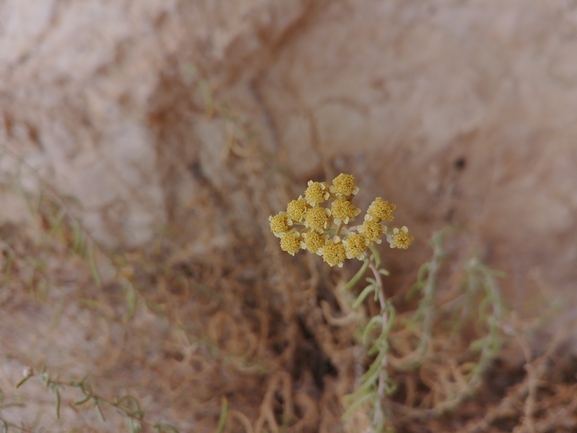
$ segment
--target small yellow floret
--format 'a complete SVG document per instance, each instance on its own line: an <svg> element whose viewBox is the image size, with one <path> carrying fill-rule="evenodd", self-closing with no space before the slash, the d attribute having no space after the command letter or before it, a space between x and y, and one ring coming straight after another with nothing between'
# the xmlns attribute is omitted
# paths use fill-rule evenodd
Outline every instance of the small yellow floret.
<svg viewBox="0 0 577 433"><path fill-rule="evenodd" d="M287 215L285 212L281 212L274 216L269 216L270 228L273 234L277 237L282 237L289 230L292 225L292 221L289 220Z"/></svg>
<svg viewBox="0 0 577 433"><path fill-rule="evenodd" d="M364 260L364 253L369 243L366 238L359 234L353 233L349 233L345 240L343 242L346 252L346 257L349 259L356 258L360 260Z"/></svg>
<svg viewBox="0 0 577 433"><path fill-rule="evenodd" d="M322 232L328 229L331 219L330 214L331 216L330 210L320 207L310 209L307 213L305 221L305 225L312 230Z"/></svg>
<svg viewBox="0 0 577 433"><path fill-rule="evenodd" d="M389 241L389 236L387 236L391 248L395 248L406 249L410 246L414 239L414 237L408 234L408 229L405 225L401 229L397 228L394 228L391 235Z"/></svg>
<svg viewBox="0 0 577 433"><path fill-rule="evenodd" d="M298 252L301 246L300 232L292 231L287 233L281 238L280 242L280 246L282 250L294 256L294 254Z"/></svg>
<svg viewBox="0 0 577 433"><path fill-rule="evenodd" d="M361 210L355 206L349 201L343 198L337 198L332 202L331 209L331 213L333 217L336 224L342 223L347 224L353 219L360 214Z"/></svg>
<svg viewBox="0 0 577 433"><path fill-rule="evenodd" d="M370 219L376 220L377 223L381 221L388 222L393 221L394 218L393 213L396 207L395 205L388 202L384 200L380 197L377 197L371 204L367 210L367 214L371 217Z"/></svg>
<svg viewBox="0 0 577 433"><path fill-rule="evenodd" d="M347 174L342 173L334 178L330 189L332 193L339 197L348 197L358 194L359 189L356 185L354 180L354 176Z"/></svg>
<svg viewBox="0 0 577 433"><path fill-rule="evenodd" d="M346 252L345 247L338 237L334 237L336 239L327 241L325 245L322 249L322 254L323 260L331 266L337 266L342 267L343 263L346 258Z"/></svg>
<svg viewBox="0 0 577 433"><path fill-rule="evenodd" d="M310 252L317 254L321 254L320 250L324 247L327 240L328 235L321 234L317 232L312 231L304 234L304 248ZM300 246L303 247L303 245Z"/></svg>
<svg viewBox="0 0 577 433"><path fill-rule="evenodd" d="M323 182L313 182L312 180L307 183L308 187L305 191L305 199L311 206L315 206L326 201L330 196L330 194L326 184Z"/></svg>
<svg viewBox="0 0 577 433"><path fill-rule="evenodd" d="M270 228L273 234L280 239L280 248L293 256L301 249L320 256L328 265L342 267L345 260L354 258L365 261L370 254L367 249L375 243L379 245L384 234L391 248L407 249L414 241L414 237L410 235L406 226L390 230L383 223L393 221L396 206L380 197L375 198L368 208L362 224L355 227L348 227L349 223L360 214L361 210L351 203L352 198L357 194L359 190L352 175L342 173L333 179L331 184L309 181L303 195L288 203L286 211L269 217ZM299 225L299 229L293 228L293 224ZM332 199L331 207L326 202Z"/></svg>
<svg viewBox="0 0 577 433"><path fill-rule="evenodd" d="M305 219L307 211L310 209L310 206L305 199L303 199L301 195L299 198L290 202L287 207L287 213L288 217L293 221L300 222L298 223L303 223Z"/></svg>
<svg viewBox="0 0 577 433"><path fill-rule="evenodd" d="M358 232L370 242L374 242L380 245L381 241L380 237L383 235L383 228L380 224L375 221L365 220L362 225L358 227Z"/></svg>

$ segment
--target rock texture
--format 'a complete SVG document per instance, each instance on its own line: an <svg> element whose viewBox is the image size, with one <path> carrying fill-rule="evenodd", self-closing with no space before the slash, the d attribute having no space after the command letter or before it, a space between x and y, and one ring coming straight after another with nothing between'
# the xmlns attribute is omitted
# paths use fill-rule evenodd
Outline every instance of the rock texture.
<svg viewBox="0 0 577 433"><path fill-rule="evenodd" d="M204 230L189 242L191 254L227 245L226 222L232 212L241 215L250 197L250 187L242 189L228 155L238 125L213 114L215 101L225 101L242 124L249 125L265 150L276 152L297 185L312 177L322 179L343 171L355 173L366 194L360 198L364 205L377 193L398 204L398 220L408 225L420 240L414 252L403 253L390 265L410 270L428 254L423 248L430 233L449 224L464 228L473 240L469 246L491 264L510 273L506 288L509 302L527 310L531 298L560 299L570 307L566 317L571 318L577 306L575 291L577 227L574 216L577 209L577 121L577 9L572 1L378 0L363 1L251 0L216 2L212 0L72 1L3 0L0 4L0 144L7 153L2 163L7 170L19 159L36 169L39 177L63 194L75 196L84 206L78 213L86 227L106 246L132 248L146 244L163 226L196 226ZM215 196L231 197L229 208L224 212ZM256 222L246 221L244 236L250 237ZM4 202L3 219L14 218Z"/></svg>

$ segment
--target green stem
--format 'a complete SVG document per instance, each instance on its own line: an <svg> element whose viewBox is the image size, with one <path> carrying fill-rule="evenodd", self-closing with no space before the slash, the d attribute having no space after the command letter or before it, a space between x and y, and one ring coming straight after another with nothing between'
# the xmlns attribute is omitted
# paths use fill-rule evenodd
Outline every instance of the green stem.
<svg viewBox="0 0 577 433"><path fill-rule="evenodd" d="M369 247L371 251L373 258L374 258L375 266L378 269L380 269L381 265L381 258L379 253L377 249L374 244Z"/></svg>
<svg viewBox="0 0 577 433"><path fill-rule="evenodd" d="M384 425L385 420L385 416L382 402L385 396L386 390L386 382L388 377L387 366L387 354L385 353L382 357L380 367L379 379L377 389L377 401L375 405L375 410L373 418L373 426L378 429ZM383 332L385 331L388 324L388 316L386 303L386 299L379 270L380 258L381 257L375 256L375 264L371 263L370 268L373 273L376 282L381 310ZM375 253L376 249L374 249L373 256Z"/></svg>
<svg viewBox="0 0 577 433"><path fill-rule="evenodd" d="M364 274L369 266L370 259L365 259L363 265L359 270L348 283L345 284L344 289L345 291L350 289L355 286L357 282L361 279Z"/></svg>

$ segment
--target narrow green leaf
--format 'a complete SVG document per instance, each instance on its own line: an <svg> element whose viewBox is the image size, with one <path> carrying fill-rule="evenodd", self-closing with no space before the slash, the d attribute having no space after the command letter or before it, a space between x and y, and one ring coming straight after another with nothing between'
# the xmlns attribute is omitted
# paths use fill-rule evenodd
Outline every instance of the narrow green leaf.
<svg viewBox="0 0 577 433"><path fill-rule="evenodd" d="M16 385L16 389L17 389L21 386L33 376L32 374L26 376Z"/></svg>
<svg viewBox="0 0 577 433"><path fill-rule="evenodd" d="M347 420L356 410L358 408L365 403L371 400L372 399L376 399L378 395L374 392L372 393L366 394L366 395L360 398L350 405L345 412L342 417L343 420Z"/></svg>
<svg viewBox="0 0 577 433"><path fill-rule="evenodd" d="M136 310L137 304L137 295L136 290L130 281L126 280L124 285L126 292L126 297L128 306L128 310L122 318L123 322L127 322L129 320L133 317Z"/></svg>
<svg viewBox="0 0 577 433"><path fill-rule="evenodd" d="M382 324L382 317L380 316L375 316L370 319L370 320L365 327L362 338L363 344L363 345L367 344L367 339L370 332L375 326L381 326Z"/></svg>
<svg viewBox="0 0 577 433"><path fill-rule="evenodd" d="M27 406L23 403L19 402L14 402L12 403L6 403L0 406L0 410L9 408L14 407L19 407L21 408Z"/></svg>
<svg viewBox="0 0 577 433"><path fill-rule="evenodd" d="M142 431L143 427L141 423L137 420L128 416L127 415L126 420L130 430L130 433L138 433Z"/></svg>
<svg viewBox="0 0 577 433"><path fill-rule="evenodd" d="M11 251L7 251L7 258L4 270L4 280L6 284L9 283L11 274L12 266L13 261L15 256L14 255Z"/></svg>
<svg viewBox="0 0 577 433"><path fill-rule="evenodd" d="M372 256L374 260L376 268L380 268L381 264L381 260L380 255L375 245L371 245L370 247L371 253L372 251Z"/></svg>
<svg viewBox="0 0 577 433"><path fill-rule="evenodd" d="M164 424L159 423L154 425L154 427L157 431L159 433L163 433L161 432L168 433L180 433L179 430L172 426L165 424Z"/></svg>
<svg viewBox="0 0 577 433"><path fill-rule="evenodd" d="M379 367L373 371L370 376L366 377L363 376L362 383L358 389L350 395L362 395L370 391L372 387L376 387L381 372ZM380 361L379 364L380 367Z"/></svg>
<svg viewBox="0 0 577 433"><path fill-rule="evenodd" d="M92 397L92 395L88 395L83 399L79 401L75 402L74 401L74 405L81 405L89 401Z"/></svg>
<svg viewBox="0 0 577 433"><path fill-rule="evenodd" d="M469 346L469 349L474 352L479 352L483 350L486 345L487 339L487 337L483 337L473 341Z"/></svg>
<svg viewBox="0 0 577 433"><path fill-rule="evenodd" d="M87 247L87 254L90 268L93 279L96 286L100 288L102 286L101 281L96 264L92 245L91 245Z"/></svg>
<svg viewBox="0 0 577 433"><path fill-rule="evenodd" d="M46 270L46 265L41 261L35 257L31 256L29 256L25 258L25 262L31 265L33 269L43 272L47 271Z"/></svg>
<svg viewBox="0 0 577 433"><path fill-rule="evenodd" d="M99 301L90 299L80 299L78 302L81 306L92 309L98 308L101 304Z"/></svg>
<svg viewBox="0 0 577 433"><path fill-rule="evenodd" d="M71 249L75 252L78 251L79 246L81 245L83 236L82 237L81 229L79 223L75 220L70 223L70 227L72 231L72 236L73 236Z"/></svg>
<svg viewBox="0 0 577 433"><path fill-rule="evenodd" d="M345 290L349 290L356 285L356 284L361 278L364 274L369 266L369 259L365 259L363 264L362 266L359 270L348 283L345 284L344 289Z"/></svg>
<svg viewBox="0 0 577 433"><path fill-rule="evenodd" d="M59 229L66 213L62 208L59 213L55 216L57 217L51 218L50 222L51 226L49 232L49 236L54 236Z"/></svg>
<svg viewBox="0 0 577 433"><path fill-rule="evenodd" d="M371 292L376 290L376 286L372 284L371 284L366 287L365 287L352 305L352 309L357 309Z"/></svg>
<svg viewBox="0 0 577 433"><path fill-rule="evenodd" d="M417 280L420 281L425 281L432 267L432 264L434 260L434 257L429 260L419 267L417 276Z"/></svg>
<svg viewBox="0 0 577 433"><path fill-rule="evenodd" d="M99 403L98 399L94 398L93 401L94 399L95 408L102 422L105 422L106 420L103 414L99 405Z"/></svg>
<svg viewBox="0 0 577 433"><path fill-rule="evenodd" d="M396 392L397 388L397 384L389 380L384 382L384 389L386 394L388 395L392 395Z"/></svg>
<svg viewBox="0 0 577 433"><path fill-rule="evenodd" d="M78 244L75 249L73 249L74 253L84 259L86 258L87 250L87 240L86 236L81 236L79 241Z"/></svg>
<svg viewBox="0 0 577 433"><path fill-rule="evenodd" d="M86 378L82 378L84 379L78 384L78 386L81 391L85 396L85 398L81 400L74 403L74 405L81 405L85 403L91 399L93 395L93 390L91 385L87 383L84 382Z"/></svg>
<svg viewBox="0 0 577 433"><path fill-rule="evenodd" d="M58 387L56 387L55 386L54 391L56 395L56 413L57 419L60 419L60 415L61 399L60 393Z"/></svg>
<svg viewBox="0 0 577 433"><path fill-rule="evenodd" d="M41 376L41 379L46 387L48 388L48 387L50 383L50 376L48 372L43 372Z"/></svg>
<svg viewBox="0 0 577 433"><path fill-rule="evenodd" d="M393 305L389 302L386 307L388 311L388 320L384 331L383 331L385 335L388 335L394 325L396 317L396 311Z"/></svg>
<svg viewBox="0 0 577 433"><path fill-rule="evenodd" d="M84 376L83 376L81 380L75 383L73 381L73 386L79 386L79 387L84 385L89 375L87 374Z"/></svg>
<svg viewBox="0 0 577 433"><path fill-rule="evenodd" d="M141 419L144 417L144 412L142 410L138 401L136 398L130 395L126 395L121 397L114 402L115 406L124 411L129 415ZM126 400L127 404L124 403Z"/></svg>
<svg viewBox="0 0 577 433"><path fill-rule="evenodd" d="M216 433L221 433L223 432L226 425L227 420L228 416L228 402L226 398L222 396L221 408L221 412L219 422L217 428Z"/></svg>
<svg viewBox="0 0 577 433"><path fill-rule="evenodd" d="M48 280L42 276L43 277L40 277L36 285L36 293L37 291L39 297L41 301L46 301L48 294Z"/></svg>
<svg viewBox="0 0 577 433"><path fill-rule="evenodd" d="M418 292L422 290L425 286L425 281L418 280L418 281L411 286L407 293L405 297L408 300L412 300L416 294Z"/></svg>
<svg viewBox="0 0 577 433"><path fill-rule="evenodd" d="M368 355L371 356L381 352L383 353L387 353L389 349L389 346L388 339L379 337L368 352ZM381 336L383 335L382 333Z"/></svg>
<svg viewBox="0 0 577 433"><path fill-rule="evenodd" d="M369 378L374 375L375 372L380 372L381 368L381 364L383 359L386 355L386 352L382 351L384 352L380 352L371 365L368 370L361 378L361 382L363 382L368 378Z"/></svg>

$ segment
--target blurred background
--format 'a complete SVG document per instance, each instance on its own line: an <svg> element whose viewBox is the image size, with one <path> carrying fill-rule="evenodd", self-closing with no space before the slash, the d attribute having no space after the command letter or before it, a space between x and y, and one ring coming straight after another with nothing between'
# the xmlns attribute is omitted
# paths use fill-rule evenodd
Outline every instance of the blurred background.
<svg viewBox="0 0 577 433"><path fill-rule="evenodd" d="M396 222L409 227L416 240L409 251L383 250L389 294L405 293L415 281L417 268L432 254L428 242L433 232L450 226L456 231L450 248L454 263L471 255L507 275L499 282L505 301L522 321L543 318L528 343L536 354L543 352L550 336L565 329L563 351L569 361L577 354L571 335L577 319L577 224L577 2L566 0L410 0L234 0L57 1L0 0L0 232L4 277L0 292L0 390L30 404L0 412L10 422L115 432L114 416L79 415L76 405L63 404L61 421L54 419L54 393L34 391L41 382L13 390L27 367L37 374L43 366L63 380L78 380L88 374L105 398L134 394L153 419L165 420L183 431L215 431L225 397L231 409L228 431L261 431L266 421L262 402L285 404L292 386L297 419L289 431L342 431L338 398L343 371L313 329L320 313L317 301L330 298L330 287L356 271L354 263L337 272L301 254L293 258L279 251L266 219L303 191L308 180L329 181L341 172L354 174L360 189L356 204L364 209L378 194L397 205ZM528 361L519 348L502 352L505 365ZM447 285L458 285L459 270L450 264L446 272Z"/></svg>

